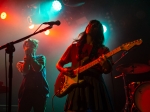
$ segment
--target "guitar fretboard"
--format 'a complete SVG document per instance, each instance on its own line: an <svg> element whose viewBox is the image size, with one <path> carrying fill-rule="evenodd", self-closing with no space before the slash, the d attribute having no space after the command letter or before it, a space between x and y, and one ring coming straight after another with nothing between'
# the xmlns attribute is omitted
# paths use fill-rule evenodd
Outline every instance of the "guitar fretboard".
<svg viewBox="0 0 150 112"><path fill-rule="evenodd" d="M100 57L95 60L83 66L79 67L74 70L75 73L81 73L86 70L99 63L99 58L100 58ZM121 47L119 47L113 50L114 51L108 52L106 55L105 53L106 58L107 58L115 54L120 51L121 51Z"/></svg>

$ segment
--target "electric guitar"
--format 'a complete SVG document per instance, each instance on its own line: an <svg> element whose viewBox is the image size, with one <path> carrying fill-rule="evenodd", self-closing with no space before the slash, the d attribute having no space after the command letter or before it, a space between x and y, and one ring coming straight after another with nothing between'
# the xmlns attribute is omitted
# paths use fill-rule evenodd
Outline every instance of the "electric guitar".
<svg viewBox="0 0 150 112"><path fill-rule="evenodd" d="M64 75L66 74L60 73L58 76L55 83L54 88L55 95L58 97L62 97L69 93L70 90L77 85L83 82L85 80L78 80L78 77L80 74L81 73L93 66L99 63L99 59L100 57L98 58L93 61L92 61L85 65L79 67L73 70L73 75L75 75L75 77L71 77ZM122 50L126 50L127 51L132 48L132 47L136 45L140 45L142 43L142 39L139 39L137 40L123 44L115 49L105 54L106 58L107 58L117 53Z"/></svg>

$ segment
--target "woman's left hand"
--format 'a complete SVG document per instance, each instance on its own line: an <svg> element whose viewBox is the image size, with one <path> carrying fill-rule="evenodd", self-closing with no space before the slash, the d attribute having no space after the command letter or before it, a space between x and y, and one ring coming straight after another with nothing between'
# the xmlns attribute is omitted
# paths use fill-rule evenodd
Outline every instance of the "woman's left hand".
<svg viewBox="0 0 150 112"><path fill-rule="evenodd" d="M107 61L106 57L103 53L102 56L99 57L99 63L102 67L104 63L106 61Z"/></svg>

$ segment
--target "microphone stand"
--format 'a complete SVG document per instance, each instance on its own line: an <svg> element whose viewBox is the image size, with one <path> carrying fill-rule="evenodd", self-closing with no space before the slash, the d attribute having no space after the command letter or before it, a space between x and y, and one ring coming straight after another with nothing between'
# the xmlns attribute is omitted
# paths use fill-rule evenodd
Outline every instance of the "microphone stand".
<svg viewBox="0 0 150 112"><path fill-rule="evenodd" d="M115 62L114 61L114 65L121 60L124 56L128 54L128 51L125 51L125 53L123 53L121 57Z"/></svg>
<svg viewBox="0 0 150 112"><path fill-rule="evenodd" d="M126 102L124 107L123 112L129 112L130 111L129 107L129 103L128 92L126 81L126 77L125 79L126 75L127 74L123 73L121 75L114 77L117 78L118 78L122 76L123 77L124 87L125 92ZM124 53L123 54L115 63L115 64L123 58L128 52L127 51Z"/></svg>
<svg viewBox="0 0 150 112"><path fill-rule="evenodd" d="M112 64L114 65L121 60L124 56L128 54L128 51L125 51L125 53L123 53L121 57L115 62ZM121 75L123 74L120 75L113 78L118 78L124 75Z"/></svg>
<svg viewBox="0 0 150 112"><path fill-rule="evenodd" d="M9 84L8 93L9 91L8 100L8 112L11 112L11 108L12 96L12 82L13 72L12 74L13 70L12 68L13 58L13 53L15 50L14 44L21 42L29 38L34 35L42 32L52 28L52 25L49 26L36 32L34 32L34 33L20 39L6 44L2 46L0 46L0 50L4 49L5 47L6 49L6 53L9 54L9 77L8 75L9 79Z"/></svg>

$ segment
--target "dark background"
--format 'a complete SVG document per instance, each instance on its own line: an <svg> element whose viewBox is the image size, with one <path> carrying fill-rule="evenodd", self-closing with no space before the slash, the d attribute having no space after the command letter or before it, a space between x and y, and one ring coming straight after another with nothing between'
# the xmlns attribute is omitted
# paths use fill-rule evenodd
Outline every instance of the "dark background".
<svg viewBox="0 0 150 112"><path fill-rule="evenodd" d="M143 41L141 45L136 45L124 56L125 53L122 50L113 56L114 64L112 73L104 75L103 76L106 82L106 84L116 111L116 112L120 112L124 108L125 102L125 94L123 82L123 77L115 78L113 77L121 75L122 71L117 71L116 68L120 65L124 65L123 68L135 67L136 68L133 74L126 72L127 85L133 82L150 81L150 67L149 69L150 61L150 12L149 8L150 4L149 0L84 0L76 0L76 2L72 0L59 0L63 5L58 17L54 18L50 15L49 21L61 20L61 26L55 26L51 29L51 33L49 36L45 36L42 32L38 34L33 37L40 41L38 50L37 54L44 54L47 59L47 78L50 88L50 97L47 102L47 108L46 112L52 112L54 107L55 112L63 112L64 105L66 97L61 98L53 97L54 93L54 84L57 77L59 73L55 66L57 62L69 44L70 45L74 38L76 38L80 32L84 31L85 27L91 19L97 19L107 26L107 32L105 35L105 44L112 50L120 46L125 43L140 39ZM32 6L36 6L38 8L39 4L51 1L53 0L0 0L0 11L5 10L8 14L7 20L0 20L0 46L5 45L5 44L16 40L26 36L34 32L36 29L29 30L28 27L27 17L32 13ZM17 105L17 96L20 85L23 77L16 68L16 63L21 60L22 60L24 55L22 47L22 42L13 45L15 46L15 51L13 54L13 68L12 91L12 110L16 111ZM9 62L8 53L5 58L5 49L0 50L0 81L2 81L4 86L6 83L6 69L5 64L7 64L7 74L8 72ZM0 94L0 109L4 109L6 101L6 94L2 93L4 94ZM36 28L37 27L41 24L37 24ZM148 69L144 70L146 66Z"/></svg>

